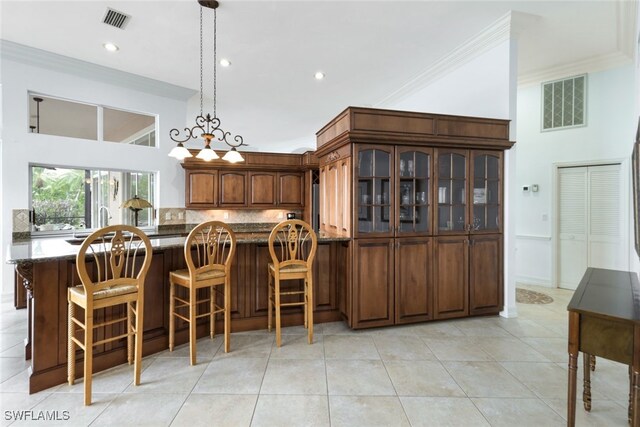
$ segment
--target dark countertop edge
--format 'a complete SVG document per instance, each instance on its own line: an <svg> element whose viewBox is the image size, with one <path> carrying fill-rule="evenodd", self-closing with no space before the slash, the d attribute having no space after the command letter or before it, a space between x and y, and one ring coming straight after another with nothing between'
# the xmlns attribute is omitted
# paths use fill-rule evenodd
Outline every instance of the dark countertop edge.
<svg viewBox="0 0 640 427"><path fill-rule="evenodd" d="M158 225L153 232L145 232L149 238L161 238L167 236L187 236L192 229L199 224L183 224L179 225ZM235 233L269 233L278 223L227 223ZM25 243L35 239L64 239L66 240L75 238L73 234L48 235L39 235L28 232L15 233L15 231L12 236L12 244ZM85 237L90 234L90 231L78 233Z"/></svg>
<svg viewBox="0 0 640 427"><path fill-rule="evenodd" d="M75 259L77 253L72 253L56 256L51 256L31 258L23 258L7 259L6 264L19 264L27 262L39 263ZM238 244L259 244L268 242L268 232L258 233L259 232L247 233L248 234L260 234L257 236L240 236L236 239ZM153 240L158 240L158 238L150 237L154 251L159 251L167 249L179 248L184 246L184 240L186 236L175 236L174 239L180 239L180 241L162 244L163 243L154 244ZM318 242L346 242L352 240L350 237L318 236ZM56 238L63 241L71 248L79 248L79 245L68 243L65 238ZM28 243L29 241L18 243L19 245ZM164 236L172 236L176 233L171 233ZM160 237L161 241L167 239ZM239 231L238 234L246 234ZM56 239L54 238L47 238L50 239Z"/></svg>

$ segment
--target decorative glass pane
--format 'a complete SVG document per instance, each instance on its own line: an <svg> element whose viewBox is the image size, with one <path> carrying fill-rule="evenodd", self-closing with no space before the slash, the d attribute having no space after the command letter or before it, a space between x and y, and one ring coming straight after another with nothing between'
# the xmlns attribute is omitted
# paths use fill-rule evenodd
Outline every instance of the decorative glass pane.
<svg viewBox="0 0 640 427"><path fill-rule="evenodd" d="M416 162L415 171L415 177L429 177L429 157L427 154L416 152L415 157L415 164Z"/></svg>
<svg viewBox="0 0 640 427"><path fill-rule="evenodd" d="M387 232L390 230L389 225L389 214L390 210L389 206L384 206L380 207L374 207L375 217L374 221L375 225L374 232Z"/></svg>
<svg viewBox="0 0 640 427"><path fill-rule="evenodd" d="M573 96L574 80L567 80L564 82L563 95L563 126L573 126Z"/></svg>
<svg viewBox="0 0 640 427"><path fill-rule="evenodd" d="M474 206L474 216L472 224L472 229L476 231L478 230L482 230L486 229L486 224L485 205Z"/></svg>
<svg viewBox="0 0 640 427"><path fill-rule="evenodd" d="M390 177L390 164L389 166L390 157L389 153L379 150L374 150L375 161L374 168L374 172L375 176L382 177Z"/></svg>
<svg viewBox="0 0 640 427"><path fill-rule="evenodd" d="M453 224L451 220L451 213L448 206L439 206L438 211L438 226L439 230L444 230L444 231L453 229Z"/></svg>
<svg viewBox="0 0 640 427"><path fill-rule="evenodd" d="M490 204L498 204L499 202L499 182L497 181L488 181L487 184L487 203Z"/></svg>
<svg viewBox="0 0 640 427"><path fill-rule="evenodd" d="M459 205L454 205L452 209L453 230L458 231L464 231L465 227L466 219L465 209L466 210L465 206Z"/></svg>
<svg viewBox="0 0 640 427"><path fill-rule="evenodd" d="M452 163L453 171L452 178L458 178L462 179L466 178L466 160L465 156L457 154L452 154Z"/></svg>
<svg viewBox="0 0 640 427"><path fill-rule="evenodd" d="M438 176L442 178L446 178L451 177L451 160L452 154L444 154L439 156L438 162L438 166L439 172Z"/></svg>
<svg viewBox="0 0 640 427"><path fill-rule="evenodd" d="M416 231L423 232L428 230L428 222L429 222L427 206L423 205L421 206L417 206L415 210L415 217Z"/></svg>
<svg viewBox="0 0 640 427"><path fill-rule="evenodd" d="M553 87L550 83L544 86L543 95L543 129L548 129L553 127Z"/></svg>
<svg viewBox="0 0 640 427"><path fill-rule="evenodd" d="M487 172L486 177L489 179L498 179L499 177L499 161L497 157L491 156L486 156L487 168Z"/></svg>
<svg viewBox="0 0 640 427"><path fill-rule="evenodd" d="M548 129L568 127L583 125L586 123L585 110L586 76L584 75L553 82L543 83L542 98L542 129Z"/></svg>
<svg viewBox="0 0 640 427"><path fill-rule="evenodd" d="M554 106L553 117L553 127L559 127L563 126L562 123L562 98L563 92L562 90L563 84L561 81L553 84L553 102Z"/></svg>
<svg viewBox="0 0 640 427"><path fill-rule="evenodd" d="M359 172L359 176L366 177L373 176L373 150L364 150L359 152L358 162Z"/></svg>

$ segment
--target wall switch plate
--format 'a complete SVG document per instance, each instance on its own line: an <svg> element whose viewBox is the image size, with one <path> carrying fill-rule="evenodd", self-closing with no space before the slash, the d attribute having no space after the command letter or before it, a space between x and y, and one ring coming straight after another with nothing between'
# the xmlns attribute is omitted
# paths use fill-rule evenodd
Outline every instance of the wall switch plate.
<svg viewBox="0 0 640 427"><path fill-rule="evenodd" d="M184 219L184 214L183 212L179 212L178 215L178 219L180 220Z"/></svg>
<svg viewBox="0 0 640 427"><path fill-rule="evenodd" d="M223 219L229 219L229 214L228 212L224 212L223 215Z"/></svg>
<svg viewBox="0 0 640 427"><path fill-rule="evenodd" d="M539 188L537 184L533 184L531 187L531 190L534 192L538 192Z"/></svg>

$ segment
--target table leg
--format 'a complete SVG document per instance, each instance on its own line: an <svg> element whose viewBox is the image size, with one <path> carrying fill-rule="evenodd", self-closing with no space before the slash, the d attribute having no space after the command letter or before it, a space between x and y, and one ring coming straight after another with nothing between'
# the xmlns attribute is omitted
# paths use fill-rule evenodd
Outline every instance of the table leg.
<svg viewBox="0 0 640 427"><path fill-rule="evenodd" d="M587 412L591 410L591 390L590 377L591 367L590 362L593 356L583 352L583 377L584 375L583 384L583 400L584 408Z"/></svg>
<svg viewBox="0 0 640 427"><path fill-rule="evenodd" d="M629 393L628 414L628 422L631 423L632 421L633 412L632 408L633 402L633 395L634 385L633 370L631 364L628 368L629 376L629 386L630 384Z"/></svg>
<svg viewBox="0 0 640 427"><path fill-rule="evenodd" d="M580 314L573 312L569 312L569 330L568 351L569 355L568 372L568 388L567 411L567 426L571 427L575 427L576 400L577 366L577 361L579 350L579 328Z"/></svg>

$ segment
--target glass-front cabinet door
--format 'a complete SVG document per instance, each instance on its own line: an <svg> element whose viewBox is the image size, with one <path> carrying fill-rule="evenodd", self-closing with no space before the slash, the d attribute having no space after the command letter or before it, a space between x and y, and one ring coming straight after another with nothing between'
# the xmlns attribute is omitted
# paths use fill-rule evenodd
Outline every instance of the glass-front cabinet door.
<svg viewBox="0 0 640 427"><path fill-rule="evenodd" d="M472 207L470 228L472 233L495 233L501 231L501 210L502 199L501 190L502 168L502 152L486 151L476 151L472 151L471 168L471 175L473 178L473 188L470 196Z"/></svg>
<svg viewBox="0 0 640 427"><path fill-rule="evenodd" d="M468 150L458 150L436 149L437 160L436 181L434 189L434 197L437 202L437 207L435 217L435 222L438 234L461 234L467 231L469 227L467 207L468 203L467 184L468 163Z"/></svg>
<svg viewBox="0 0 640 427"><path fill-rule="evenodd" d="M430 234L431 211L430 206L431 197L430 193L431 169L433 154L433 150L428 148L404 147L398 147L396 153L396 204L397 208L396 219L396 235L426 235Z"/></svg>
<svg viewBox="0 0 640 427"><path fill-rule="evenodd" d="M357 152L357 167L356 172L357 188L354 195L356 208L356 229L359 236L392 236L394 223L392 204L394 195L392 186L394 149L392 146L358 145Z"/></svg>

